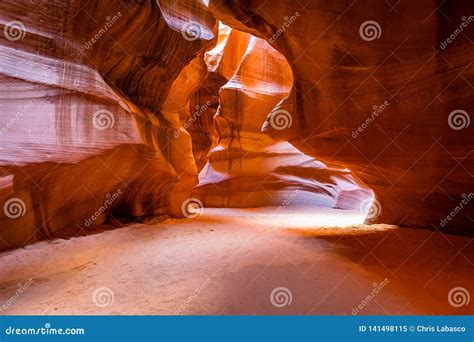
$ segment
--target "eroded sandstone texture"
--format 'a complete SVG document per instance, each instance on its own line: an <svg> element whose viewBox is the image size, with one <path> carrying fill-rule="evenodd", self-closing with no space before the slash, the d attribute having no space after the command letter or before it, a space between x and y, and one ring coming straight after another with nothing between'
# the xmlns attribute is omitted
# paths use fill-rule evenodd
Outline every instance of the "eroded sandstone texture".
<svg viewBox="0 0 474 342"><path fill-rule="evenodd" d="M217 47L206 53L206 60L209 70L209 75L196 95L201 108L206 99L210 102L210 108L215 108L215 101L219 106L213 118L213 128L207 129L208 134L211 138L211 149L199 178L199 185L194 193L208 207L239 207L276 206L282 208L287 206L302 205L312 207L334 207L358 210L364 201L370 201L372 194L370 190L361 188L351 176L347 169L327 166L305 155L287 142L277 142L261 131L265 118L279 102L289 94L293 83L291 70L285 58L264 40L227 27L220 27L221 34ZM192 131L202 133L209 125L209 120L204 117ZM194 123L199 120L192 120L193 116L199 117L208 115L208 111L195 114L189 118ZM195 149L206 144L199 143L200 133L195 138ZM217 90L216 96L211 94ZM198 161L201 154L197 153Z"/></svg>
<svg viewBox="0 0 474 342"><path fill-rule="evenodd" d="M192 195L211 206L243 206L278 205L283 202L355 209L372 193L358 184L366 183L376 193L377 222L411 225L464 234L473 234L474 204L474 141L471 120L474 105L474 3L470 1L401 1L391 5L389 1L277 1L235 0L202 2L197 0L121 1L78 0L58 1L17 0L0 2L0 199L0 250L53 236L60 228L101 224L110 216L183 215L182 204ZM230 26L218 34L218 19Z"/></svg>
<svg viewBox="0 0 474 342"><path fill-rule="evenodd" d="M25 243L52 236L59 228L99 224L115 210L122 216L135 216L166 213L181 217L181 204L198 181L189 134L174 138L174 133L181 128L178 109L187 93L193 91L192 84L175 87L173 83L187 65L214 43L216 23L206 7L199 1L52 1L17 0L0 2L0 125L0 168L1 174L0 201L4 207L0 214L0 249L19 246Z"/></svg>
<svg viewBox="0 0 474 342"><path fill-rule="evenodd" d="M474 189L474 125L469 123L474 107L474 3L470 1L401 1L391 5L388 1L311 1L298 3L292 0L272 1L210 1L210 7L214 15L228 25L268 40L274 48L285 56L293 71L294 81L292 91L268 117L263 129L277 139L288 140L304 152L326 162L333 162L345 165L374 190L381 209L377 221L404 225L413 225L450 232L472 234L474 215L473 193ZM276 129L270 122L283 113L290 113L293 124L282 130Z"/></svg>

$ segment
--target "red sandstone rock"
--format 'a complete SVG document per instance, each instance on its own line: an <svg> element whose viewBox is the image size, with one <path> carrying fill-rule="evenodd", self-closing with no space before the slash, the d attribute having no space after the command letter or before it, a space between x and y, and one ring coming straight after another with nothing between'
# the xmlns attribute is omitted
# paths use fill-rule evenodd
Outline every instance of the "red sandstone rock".
<svg viewBox="0 0 474 342"><path fill-rule="evenodd" d="M474 169L474 125L468 125L474 106L474 53L472 28L468 22L474 12L474 2L468 1L444 2L440 4L432 0L402 1L392 6L387 2L371 0L354 2L340 1L310 1L305 6L290 0L271 2L230 0L209 2L214 15L228 25L266 39L285 56L290 65L295 79L291 94L269 115L267 123L263 128L275 138L288 140L304 152L323 161L345 165L373 189L381 206L381 215L376 219L380 222L418 226L450 232L473 234L474 206L472 201ZM290 113L293 124L285 130L276 130L270 123L273 116L284 110ZM444 49L443 42L457 31L457 37Z"/></svg>
<svg viewBox="0 0 474 342"><path fill-rule="evenodd" d="M221 26L221 30L226 34L216 48L208 52L206 59L210 74L198 95L208 98L203 94L218 89L219 107L214 117L214 122L217 136L208 155L208 160L200 174L198 187L194 193L208 207L240 207L275 206L283 208L296 205L314 207L335 207L358 210L363 202L372 196L371 191L363 189L356 183L347 170L335 167L329 168L325 165L305 155L287 142L276 142L260 130L268 113L284 98L289 94L293 81L291 70L284 57L270 46L265 40ZM213 134L214 130L208 129L209 134Z"/></svg>
<svg viewBox="0 0 474 342"><path fill-rule="evenodd" d="M197 171L191 152L190 138L173 139L173 134L180 129L178 111L170 105L170 96L182 96L180 103L187 101L173 85L185 66L199 54L213 44L215 21L203 4L197 1L123 2L74 0L69 2L20 0L1 2L0 7L0 81L2 85L0 92L0 165L1 175L0 202L6 206L0 213L0 249L20 246L27 242L50 237L59 229L66 227L101 224L114 208L122 215L138 216L165 213L181 216L181 205L197 182ZM189 26L193 22L199 23L199 33L195 29L197 24Z"/></svg>
<svg viewBox="0 0 474 342"><path fill-rule="evenodd" d="M178 0L108 2L75 0L67 2L18 0L0 2L0 204L0 249L15 247L53 235L64 227L100 224L110 216L182 215L182 204L190 195L200 172L200 183L194 194L209 205L224 206L279 205L297 190L305 195L291 200L295 203L334 207L357 208L368 193L359 187L350 172L374 189L380 211L377 221L472 235L474 185L473 126L469 124L474 102L474 53L472 32L474 5L470 0L438 4L432 0L402 1L394 5L378 1L309 1L305 8L295 1L210 1L210 10L200 1ZM216 17L232 27L217 35Z"/></svg>

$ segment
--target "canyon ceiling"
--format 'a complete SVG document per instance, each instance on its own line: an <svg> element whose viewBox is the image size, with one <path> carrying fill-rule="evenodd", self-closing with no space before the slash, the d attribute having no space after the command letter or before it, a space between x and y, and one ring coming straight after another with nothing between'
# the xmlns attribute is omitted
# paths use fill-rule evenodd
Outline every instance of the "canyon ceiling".
<svg viewBox="0 0 474 342"><path fill-rule="evenodd" d="M352 210L363 208L374 199L376 215L368 215L372 221L473 236L474 211L474 125L470 124L474 103L474 1L381 1L377 0L293 1L211 0L207 3L189 0L132 1L66 0L18 0L0 2L0 205L0 250L52 237L63 228L103 224L110 216L132 218L157 215L186 216L189 199L214 207L279 206L282 202Z"/></svg>

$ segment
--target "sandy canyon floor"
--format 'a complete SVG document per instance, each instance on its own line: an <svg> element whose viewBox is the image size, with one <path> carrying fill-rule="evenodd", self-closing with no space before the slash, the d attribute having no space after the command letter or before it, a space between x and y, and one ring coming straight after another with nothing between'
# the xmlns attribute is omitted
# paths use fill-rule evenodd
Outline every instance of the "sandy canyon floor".
<svg viewBox="0 0 474 342"><path fill-rule="evenodd" d="M103 227L106 231L96 234L37 243L21 249L0 253L0 314L352 314L356 307L359 314L474 314L474 299L458 308L448 300L448 294L454 287L462 287L474 296L474 239L457 236L444 235L433 231L401 228L385 225L357 225L346 227L318 227L322 222L345 218L342 211L332 210L308 211L287 209L275 215L275 209L206 209L200 217L186 220L168 219L162 222L129 225L118 229Z"/></svg>

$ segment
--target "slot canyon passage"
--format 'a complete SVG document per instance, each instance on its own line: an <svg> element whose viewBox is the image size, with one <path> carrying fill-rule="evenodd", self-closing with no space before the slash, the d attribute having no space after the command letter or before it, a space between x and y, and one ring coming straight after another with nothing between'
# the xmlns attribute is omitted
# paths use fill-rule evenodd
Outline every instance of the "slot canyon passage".
<svg viewBox="0 0 474 342"><path fill-rule="evenodd" d="M174 0L78 0L56 1L4 0L0 5L0 207L0 313L10 314L474 314L474 191L474 125L469 122L474 110L474 2L467 0L452 1L306 0Z"/></svg>

